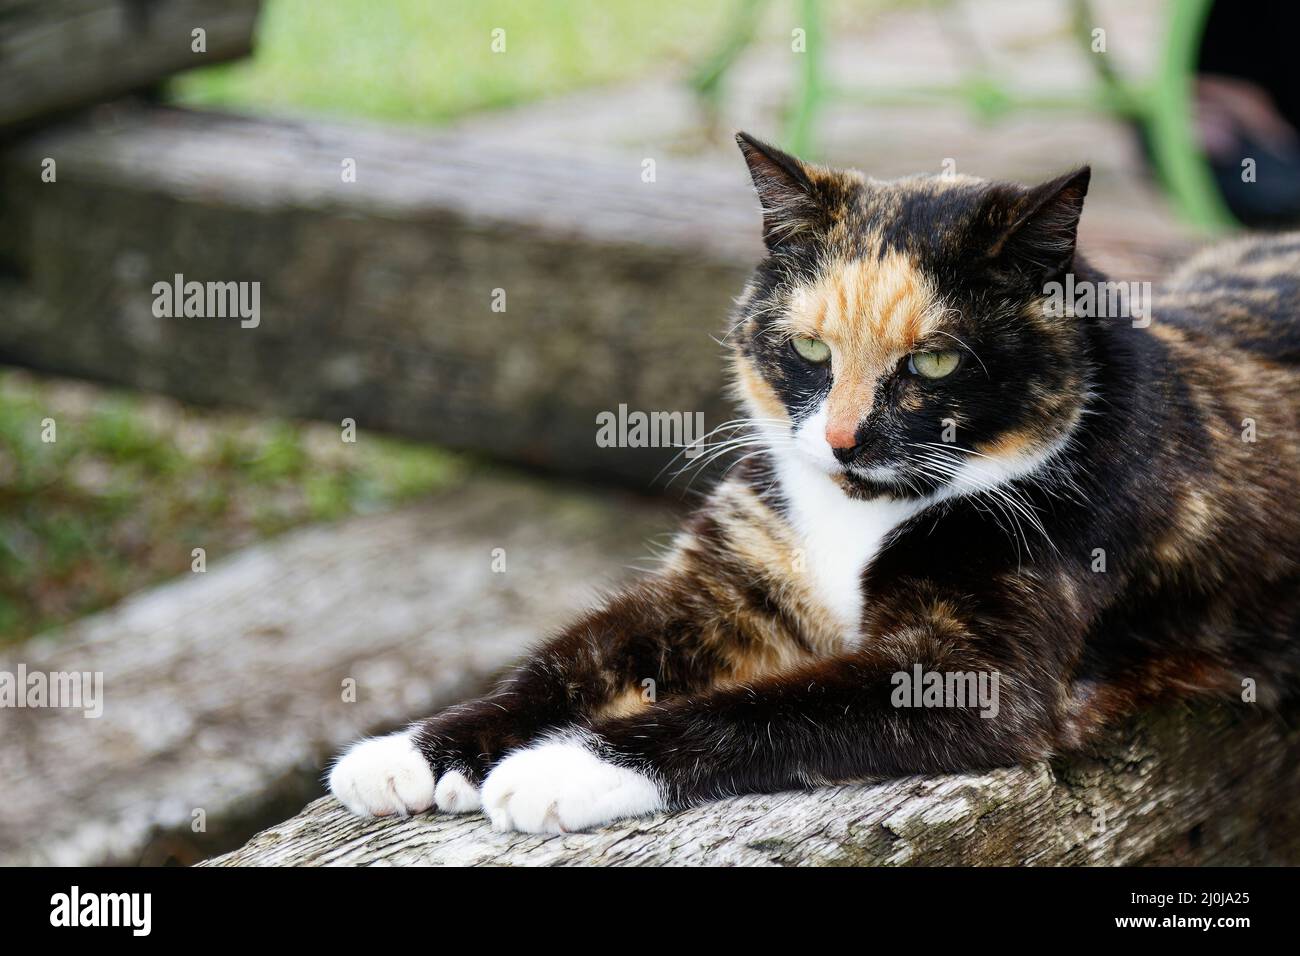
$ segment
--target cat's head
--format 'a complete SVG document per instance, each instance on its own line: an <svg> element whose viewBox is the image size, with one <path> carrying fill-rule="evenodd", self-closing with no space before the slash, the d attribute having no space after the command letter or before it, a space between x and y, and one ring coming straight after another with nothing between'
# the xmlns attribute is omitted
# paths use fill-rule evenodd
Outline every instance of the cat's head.
<svg viewBox="0 0 1300 956"><path fill-rule="evenodd" d="M773 450L825 471L854 497L907 497L980 490L1039 468L1062 447L1082 412L1089 376L1080 320L1048 314L1046 285L1072 269L1076 230L1089 180L1087 167L1032 188L959 176L921 176L882 183L851 171L818 168L740 133L739 142L760 199L768 255L743 293L732 332L737 390Z"/></svg>

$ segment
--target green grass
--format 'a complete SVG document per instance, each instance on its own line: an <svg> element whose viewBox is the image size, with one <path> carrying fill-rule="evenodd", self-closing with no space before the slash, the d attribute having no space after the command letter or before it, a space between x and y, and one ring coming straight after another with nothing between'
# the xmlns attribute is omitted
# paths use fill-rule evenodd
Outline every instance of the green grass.
<svg viewBox="0 0 1300 956"><path fill-rule="evenodd" d="M174 80L172 94L182 103L278 111L300 110L436 123L474 110L511 105L576 88L628 79L654 68L688 64L711 48L733 7L732 2L702 3L694 0L419 0L266 0L258 31L255 56L249 60L194 72ZM506 52L492 53L492 30L505 29Z"/></svg>
<svg viewBox="0 0 1300 956"><path fill-rule="evenodd" d="M449 453L360 432L356 444L342 442L338 426L294 423L243 414L194 409L165 398L139 396L79 383L41 379L15 371L0 371L0 643L16 640L106 606L144 586L190 571L192 548L204 547L209 563L248 544L300 524L383 509L462 481L467 465ZM42 441L43 420L55 420L55 442Z"/></svg>

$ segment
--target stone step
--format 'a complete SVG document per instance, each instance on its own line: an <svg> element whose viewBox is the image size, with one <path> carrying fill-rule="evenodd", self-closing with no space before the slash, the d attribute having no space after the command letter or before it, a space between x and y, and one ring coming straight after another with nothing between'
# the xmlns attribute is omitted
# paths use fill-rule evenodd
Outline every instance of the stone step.
<svg viewBox="0 0 1300 956"><path fill-rule="evenodd" d="M323 790L319 778L338 748L364 734L385 731L457 701L481 688L493 674L637 564L649 562L648 537L674 526L665 509L636 498L563 489L507 477L482 478L415 507L292 532L226 558L210 555L208 569L135 595L117 607L0 653L0 673L102 672L102 717L84 718L82 709L0 709L0 865L188 862L238 845L261 827L290 815ZM348 682L355 682L355 701L344 700Z"/></svg>

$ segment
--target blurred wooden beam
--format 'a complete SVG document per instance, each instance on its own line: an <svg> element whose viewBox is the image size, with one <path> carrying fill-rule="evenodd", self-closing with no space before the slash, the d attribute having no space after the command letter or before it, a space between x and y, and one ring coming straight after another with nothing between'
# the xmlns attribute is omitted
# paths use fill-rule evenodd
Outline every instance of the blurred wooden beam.
<svg viewBox="0 0 1300 956"><path fill-rule="evenodd" d="M179 71L239 58L251 52L254 27L261 0L3 0L0 4L0 130L85 105L105 101L137 89L146 88ZM193 30L203 29L203 52L195 52Z"/></svg>
<svg viewBox="0 0 1300 956"><path fill-rule="evenodd" d="M730 417L720 343L728 311L760 253L756 207L742 166L720 172L661 155L648 183L638 156L558 156L478 143L455 134L310 122L282 123L173 109L110 107L21 141L0 155L0 196L7 224L0 237L0 360L171 394L198 403L238 405L289 416L342 420L557 471L623 480L643 489L676 451L671 448L601 447L596 415L617 410L702 413L709 429ZM259 281L261 322L154 317L152 287L179 274L196 281ZM57 162L57 183L41 182L42 161Z"/></svg>

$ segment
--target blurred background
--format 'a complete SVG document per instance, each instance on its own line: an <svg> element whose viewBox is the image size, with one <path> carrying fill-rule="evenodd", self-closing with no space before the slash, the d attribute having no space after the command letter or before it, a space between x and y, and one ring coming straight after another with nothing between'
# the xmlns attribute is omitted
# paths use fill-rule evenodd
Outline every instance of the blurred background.
<svg viewBox="0 0 1300 956"><path fill-rule="evenodd" d="M187 863L235 845L315 796L327 758L346 742L455 702L603 588L648 564L679 513L723 462L677 455L700 434L598 440L600 415L675 413L728 437L722 334L731 302L760 252L757 207L732 137L741 128L818 161L855 166L876 177L944 171L1031 181L1093 163L1082 248L1117 280L1154 279L1198 242L1239 229L1288 226L1300 215L1297 94L1280 31L1260 3L856 0L659 1L453 0L0 0L0 669L103 674L104 716L53 708L0 709L0 863ZM155 285L183 281L257 283L258 320L157 314Z"/></svg>

